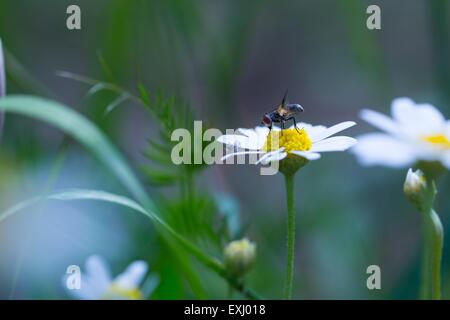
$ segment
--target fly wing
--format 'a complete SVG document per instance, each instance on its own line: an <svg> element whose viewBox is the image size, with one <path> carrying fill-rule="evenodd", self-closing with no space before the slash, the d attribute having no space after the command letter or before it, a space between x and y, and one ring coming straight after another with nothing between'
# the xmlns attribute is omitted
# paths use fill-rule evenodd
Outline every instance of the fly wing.
<svg viewBox="0 0 450 320"><path fill-rule="evenodd" d="M288 112L289 112L287 107L289 104L288 94L288 90L286 90L286 91L283 98L281 104L276 108L277 112L280 116L284 116L288 114Z"/></svg>
<svg viewBox="0 0 450 320"><path fill-rule="evenodd" d="M288 94L288 90L287 89L282 100L282 104L281 102L282 107L284 107L288 104L289 104Z"/></svg>
<svg viewBox="0 0 450 320"><path fill-rule="evenodd" d="M279 116L286 116L288 114L288 110L287 110L285 105L281 104L277 107L276 112Z"/></svg>

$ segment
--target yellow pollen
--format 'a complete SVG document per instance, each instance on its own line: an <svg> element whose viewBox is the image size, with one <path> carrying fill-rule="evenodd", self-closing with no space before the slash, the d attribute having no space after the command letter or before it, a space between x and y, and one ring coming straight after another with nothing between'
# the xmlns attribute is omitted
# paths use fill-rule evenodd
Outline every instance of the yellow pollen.
<svg viewBox="0 0 450 320"><path fill-rule="evenodd" d="M438 135L432 135L423 137L422 139L426 142L430 143L436 146L443 148L450 148L450 141L445 135L441 134L436 134Z"/></svg>
<svg viewBox="0 0 450 320"><path fill-rule="evenodd" d="M106 293L102 295L102 299L110 300L121 299L135 300L139 300L143 299L142 294L139 290L135 288L131 289L125 289L120 287L115 284L112 284L108 289Z"/></svg>
<svg viewBox="0 0 450 320"><path fill-rule="evenodd" d="M299 129L298 131L294 128L290 129L286 129L279 131L271 130L267 136L265 144L263 148L264 151L272 151L277 150L284 147L284 151L289 152L295 150L302 151L306 151L310 149L312 143L308 135L304 129Z"/></svg>

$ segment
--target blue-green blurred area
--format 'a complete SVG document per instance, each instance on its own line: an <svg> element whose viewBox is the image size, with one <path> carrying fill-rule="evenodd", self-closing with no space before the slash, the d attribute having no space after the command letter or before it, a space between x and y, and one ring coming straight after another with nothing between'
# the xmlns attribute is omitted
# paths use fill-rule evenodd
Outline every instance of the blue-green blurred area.
<svg viewBox="0 0 450 320"><path fill-rule="evenodd" d="M300 118L307 123L329 125L352 119L359 124L345 133L354 136L373 129L358 119L359 109L368 107L387 113L392 99L401 95L434 104L450 118L450 2L444 0L348 1L320 0L311 1L107 0L88 1L2 0L0 4L0 37L6 50L8 93L29 93L62 101L94 121L126 155L144 182L148 182L140 168L152 165L143 154L149 138L158 139L160 122L134 103L126 101L105 116L105 110L117 95L103 91L86 97L89 86L56 75L56 71L68 71L117 84L134 92L139 81L152 93L159 90L189 103L196 113L196 119L218 129L257 126L264 113L272 109L289 88L290 100L306 108ZM408 299L418 296L421 243L420 216L403 197L402 188L406 170L361 167L350 153L329 153L297 173L295 195L297 219L295 298ZM180 255L157 234L148 219L113 205L88 202L44 202L0 223L0 298L67 298L62 286L62 277L69 264L83 265L87 255L100 254L109 261L115 274L119 273L133 260L146 259L152 272L160 275L161 283L152 298L227 298L227 284L184 253ZM208 212L185 230L176 216L180 194L175 186L164 187L148 183L148 192L157 202L164 197L167 219L214 256L221 258L221 242L211 236L195 237L196 228L215 220L221 211L233 212L240 226L239 235L245 235L257 244L258 257L254 268L246 278L246 283L267 298L280 298L283 289L286 233L285 195L282 175L261 176L256 165L215 165L195 172L195 183L188 185L187 198L201 199ZM91 188L126 194L114 177L84 149L55 129L36 121L7 114L0 146L0 210L5 209L23 200L44 192L66 188ZM445 177L440 183L437 205L445 230L449 230L449 180ZM382 289L369 291L366 286L366 268L373 264L380 265L382 273ZM66 7L71 4L79 4L82 16L82 30L66 29ZM450 241L445 241L443 263L443 296L450 298ZM381 6L382 30L368 30L366 9L371 3ZM217 197L231 201L221 209L220 201L209 210L209 200ZM199 212L183 210L192 218ZM171 113L181 111L176 104Z"/></svg>

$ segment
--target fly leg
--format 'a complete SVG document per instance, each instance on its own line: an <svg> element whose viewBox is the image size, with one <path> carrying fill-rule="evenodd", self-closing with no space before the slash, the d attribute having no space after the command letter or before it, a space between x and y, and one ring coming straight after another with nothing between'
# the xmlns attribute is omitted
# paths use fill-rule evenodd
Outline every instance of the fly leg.
<svg viewBox="0 0 450 320"><path fill-rule="evenodd" d="M295 117L292 117L296 131L300 134L300 131L298 130L297 123Z"/></svg>
<svg viewBox="0 0 450 320"><path fill-rule="evenodd" d="M294 116L292 116L288 118L287 117L286 121L291 120L293 120L294 124L294 126L297 132L300 134L300 131L298 129L296 120Z"/></svg>

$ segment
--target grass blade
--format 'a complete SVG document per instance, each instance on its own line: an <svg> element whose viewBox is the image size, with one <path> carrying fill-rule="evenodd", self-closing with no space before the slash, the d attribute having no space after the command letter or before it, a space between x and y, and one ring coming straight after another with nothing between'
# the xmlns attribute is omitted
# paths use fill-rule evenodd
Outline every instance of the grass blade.
<svg viewBox="0 0 450 320"><path fill-rule="evenodd" d="M177 232L158 216L156 207L119 151L113 146L105 135L90 121L77 112L60 103L39 97L24 95L11 95L0 99L0 112L4 111L18 114L44 121L60 129L66 134L72 137L89 150L115 175L137 201L128 198L99 191L74 191L47 196L47 198L55 200L70 200L77 199L109 201L133 209L145 215L154 222L157 230L165 236L170 235L170 240L175 239L181 247L198 259L201 263L225 279L239 291L251 298L257 298L257 296L235 279L228 276L220 262L207 255ZM0 222L15 213L42 200L42 197L37 197L18 204L12 208L0 214Z"/></svg>
<svg viewBox="0 0 450 320"><path fill-rule="evenodd" d="M183 246L205 265L227 280L232 286L243 294L252 299L261 299L258 295L244 286L234 278L228 277L221 263L207 256L187 241L177 233L154 213L147 210L137 202L127 197L99 190L74 189L72 190L67 190L43 196L39 196L23 201L0 214L0 223L8 217L25 209L33 206L45 200L67 201L82 200L91 200L107 202L116 204L138 212L144 215L157 224L161 226L173 236L180 241Z"/></svg>

